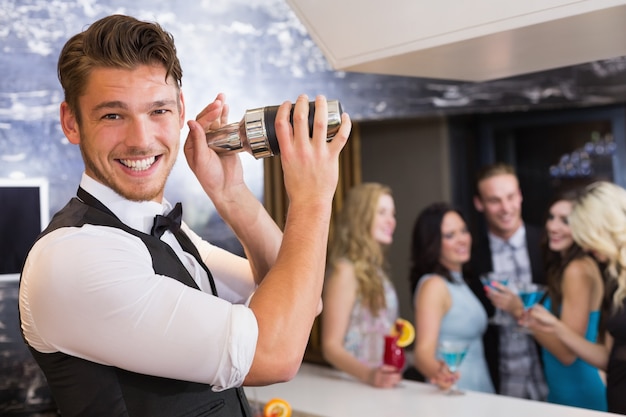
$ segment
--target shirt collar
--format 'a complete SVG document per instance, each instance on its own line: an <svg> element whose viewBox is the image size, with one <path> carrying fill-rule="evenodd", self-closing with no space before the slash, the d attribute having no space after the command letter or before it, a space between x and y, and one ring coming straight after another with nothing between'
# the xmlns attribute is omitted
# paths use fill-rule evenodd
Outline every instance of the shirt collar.
<svg viewBox="0 0 626 417"><path fill-rule="evenodd" d="M522 224L512 236L507 240L505 240L497 236L490 232L488 232L489 243L491 248L493 252L498 252L501 250L495 249L492 248L502 248L508 245L512 246L513 248L517 248L521 247L525 245L525 226L523 222Z"/></svg>
<svg viewBox="0 0 626 417"><path fill-rule="evenodd" d="M96 198L117 216L123 223L132 228L140 231L144 233L149 234L153 225L155 215L159 214L163 215L171 210L172 206L169 202L164 199L163 203L151 201L144 201L138 202L129 200L121 196L107 186L97 181L83 173L80 184L82 188Z"/></svg>

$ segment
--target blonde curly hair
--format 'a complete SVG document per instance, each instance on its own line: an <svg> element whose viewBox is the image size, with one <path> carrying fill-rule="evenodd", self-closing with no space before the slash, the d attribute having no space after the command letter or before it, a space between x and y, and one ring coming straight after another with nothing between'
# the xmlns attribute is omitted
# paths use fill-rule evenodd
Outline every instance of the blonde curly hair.
<svg viewBox="0 0 626 417"><path fill-rule="evenodd" d="M357 299L376 316L380 310L386 307L383 284L388 268L384 252L386 248L373 238L371 229L376 213L379 200L382 195L392 195L390 187L377 183L363 183L352 188L348 193L342 207L333 222L333 232L329 244L329 265L332 269L339 262L346 259L352 263L357 281Z"/></svg>
<svg viewBox="0 0 626 417"><path fill-rule="evenodd" d="M613 295L613 307L617 309L621 308L626 294L626 190L615 184L605 181L598 181L587 186L576 201L569 219L573 238L583 249L590 250L608 259L606 270L609 278L615 281L616 289Z"/></svg>

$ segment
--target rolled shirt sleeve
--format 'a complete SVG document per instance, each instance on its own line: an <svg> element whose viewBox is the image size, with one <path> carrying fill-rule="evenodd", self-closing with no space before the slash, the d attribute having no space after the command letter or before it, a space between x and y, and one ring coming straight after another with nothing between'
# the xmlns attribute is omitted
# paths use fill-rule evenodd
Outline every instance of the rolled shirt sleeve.
<svg viewBox="0 0 626 417"><path fill-rule="evenodd" d="M22 276L20 287L20 310L24 334L30 346L43 353L61 352L91 361L144 374L210 384L215 391L242 385L252 363L258 336L258 324L252 311L245 304L237 304L187 286L174 279L153 273L150 254L141 240L118 229L108 227L87 225L80 228L62 228L48 234L38 241L29 255ZM254 288L250 270L246 271L243 262L235 261L232 266L224 266L230 276L223 280L224 270L214 274L218 282L234 280L235 284L218 284L223 288L229 288L230 298L247 299ZM210 257L212 250L205 246L204 255ZM219 250L214 255L228 257Z"/></svg>

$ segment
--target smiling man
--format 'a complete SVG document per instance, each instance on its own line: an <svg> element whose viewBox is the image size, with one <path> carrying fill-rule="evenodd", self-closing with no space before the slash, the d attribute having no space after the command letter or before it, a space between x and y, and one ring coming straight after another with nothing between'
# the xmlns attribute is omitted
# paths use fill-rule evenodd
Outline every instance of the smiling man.
<svg viewBox="0 0 626 417"><path fill-rule="evenodd" d="M101 19L70 39L59 56L58 74L66 96L60 108L61 127L71 143L79 146L86 166L76 196L57 214L30 251L21 276L19 306L24 339L44 372L62 416L248 416L252 415L241 386L270 384L291 379L299 368L313 322L319 311L332 200L338 177L338 158L351 130L347 113L333 142L326 142L327 104L324 96L317 97L313 132L308 129L309 99L303 95L297 99L290 124L291 102L281 104L274 125L280 146L285 185L290 201L284 235L243 181L243 168L238 155L218 155L207 147L205 133L227 123L228 108L222 93L190 122L184 151L188 164L219 213L244 246L246 258L233 255L201 239L182 220L182 207L166 201L164 188L180 147L180 131L185 122L185 103L181 85L182 73L172 36L155 23L143 22L127 16L115 15Z"/></svg>
<svg viewBox="0 0 626 417"><path fill-rule="evenodd" d="M477 211L484 215L487 229L478 231L473 247L471 264L475 280L481 274L492 271L509 274L509 282L513 285L520 282L544 282L544 275L540 249L541 229L525 223L522 218L522 195L514 168L508 164L498 163L482 168L478 173L475 186L474 205ZM547 388L536 344L531 336L519 332L514 317L505 313L507 325L490 325L484 339L486 355L494 384L500 394L543 401L547 396ZM488 299L480 288L477 293L490 315L494 313L494 306L506 310L506 306L513 301L514 294L504 291L487 291Z"/></svg>

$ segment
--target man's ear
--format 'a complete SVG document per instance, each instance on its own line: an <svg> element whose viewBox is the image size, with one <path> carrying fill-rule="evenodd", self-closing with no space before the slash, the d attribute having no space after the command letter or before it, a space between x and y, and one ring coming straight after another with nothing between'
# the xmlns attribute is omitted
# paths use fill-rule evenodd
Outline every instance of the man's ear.
<svg viewBox="0 0 626 417"><path fill-rule="evenodd" d="M474 196L473 199L474 206L477 211L482 213L484 210L484 206L481 200L478 196Z"/></svg>
<svg viewBox="0 0 626 417"><path fill-rule="evenodd" d="M180 121L179 119L180 128L182 129L185 124L185 105L184 96L181 90L180 92L179 98L180 106Z"/></svg>
<svg viewBox="0 0 626 417"><path fill-rule="evenodd" d="M67 102L63 101L60 107L60 118L61 126L64 132L70 143L75 144L80 144L80 132L78 124L75 116L68 106Z"/></svg>

